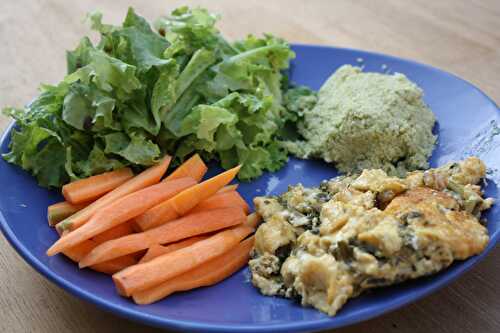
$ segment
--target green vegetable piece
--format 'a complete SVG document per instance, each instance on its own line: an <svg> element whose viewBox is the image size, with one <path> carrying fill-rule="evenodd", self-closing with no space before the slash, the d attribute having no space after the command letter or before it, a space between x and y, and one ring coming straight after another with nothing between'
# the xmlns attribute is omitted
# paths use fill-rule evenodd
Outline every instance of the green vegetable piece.
<svg viewBox="0 0 500 333"><path fill-rule="evenodd" d="M100 41L94 46L88 37L82 38L76 48L66 53L68 75L56 86L42 85L40 95L28 107L21 109L7 108L3 112L16 120L16 127L11 133L10 151L2 156L9 162L18 165L34 175L43 187L59 187L68 181L127 166L140 169L153 164L166 152L174 157L173 165L177 165L194 152L198 153L206 160L218 160L224 169L243 164L239 177L246 180L257 177L267 170L275 171L287 161L287 152L283 145L287 127L292 128L314 96L308 89L290 91L283 70L287 68L294 54L286 42L269 34L261 38L250 36L234 43L228 43L215 26L219 17L201 8L180 7L167 16L158 20L154 28L130 7L122 25L104 24L100 13L90 13L88 17L92 29L100 33Z"/></svg>
<svg viewBox="0 0 500 333"><path fill-rule="evenodd" d="M136 133L131 134L130 138L125 134L117 132L105 136L105 153L113 153L121 156L132 163L144 166L150 166L157 162L160 157L160 150L158 146L151 141L145 138L143 135Z"/></svg>

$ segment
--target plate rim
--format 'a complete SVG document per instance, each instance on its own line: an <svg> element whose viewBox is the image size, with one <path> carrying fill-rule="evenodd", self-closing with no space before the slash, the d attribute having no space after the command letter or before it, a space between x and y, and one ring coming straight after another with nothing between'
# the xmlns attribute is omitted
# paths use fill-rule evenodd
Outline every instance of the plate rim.
<svg viewBox="0 0 500 333"><path fill-rule="evenodd" d="M71 294L98 307L103 310L136 322L162 328L203 332L232 332L236 333L251 332L298 332L308 330L316 330L337 328L362 322L393 311L427 296L431 293L442 288L465 273L487 256L496 245L500 237L500 229L490 235L490 241L482 253L463 261L452 275L446 275L436 284L427 285L418 295L411 295L403 300L395 300L383 308L361 311L358 317L351 317L334 320L335 316L322 319L296 323L247 325L211 323L189 320L180 320L148 314L132 308L113 304L105 299L92 294L67 281L51 270L38 260L14 234L4 216L0 210L0 230L11 245L24 260L39 273L50 281ZM464 82L489 101L500 114L500 109L494 100L472 83L450 72L413 60L376 52L357 49L322 45L298 43L291 43L291 48L325 49L363 54L370 56L382 57L397 61L403 61L452 78ZM15 124L13 120L3 132L0 141L0 146L10 139L10 134Z"/></svg>

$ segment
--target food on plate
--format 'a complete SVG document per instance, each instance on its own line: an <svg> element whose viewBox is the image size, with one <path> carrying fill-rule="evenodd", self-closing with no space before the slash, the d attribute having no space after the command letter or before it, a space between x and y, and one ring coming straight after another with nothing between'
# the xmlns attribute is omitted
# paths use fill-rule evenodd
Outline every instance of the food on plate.
<svg viewBox="0 0 500 333"><path fill-rule="evenodd" d="M134 176L133 172L129 167L107 172L83 179L78 180L67 184L62 187L62 194L67 201L73 204L78 204L94 200L97 198L119 186Z"/></svg>
<svg viewBox="0 0 500 333"><path fill-rule="evenodd" d="M64 219L74 214L88 205L87 203L79 204L72 204L66 201L62 201L64 202L59 202L48 206L47 210L47 214L49 225L53 226Z"/></svg>
<svg viewBox="0 0 500 333"><path fill-rule="evenodd" d="M231 182L240 170L240 165L218 175L181 192L169 200L160 203L135 218L136 223L139 229L146 230L159 226L176 218L186 213L197 206L200 203L214 194L219 190Z"/></svg>
<svg viewBox="0 0 500 333"><path fill-rule="evenodd" d="M64 249L77 244L82 241L128 221L140 215L156 205L175 196L178 193L196 184L194 180L190 178L180 178L171 181L158 183L129 194L113 202L97 211L88 221L59 240L46 252L50 256L55 255Z"/></svg>
<svg viewBox="0 0 500 333"><path fill-rule="evenodd" d="M57 225L58 230L62 231L67 230L74 230L87 222L98 210L119 199L127 195L152 185L158 183L166 171L170 163L171 159L169 156L165 156L159 163L145 170L141 173L95 201L88 206L60 222Z"/></svg>
<svg viewBox="0 0 500 333"><path fill-rule="evenodd" d="M238 188L238 184L233 184L225 186L216 192L216 194L228 192L232 191L236 191Z"/></svg>
<svg viewBox="0 0 500 333"><path fill-rule="evenodd" d="M128 235L135 232L132 221L129 222L120 224L97 235L92 238L95 241L99 244Z"/></svg>
<svg viewBox="0 0 500 333"><path fill-rule="evenodd" d="M239 177L246 180L258 177L265 170L276 171L286 163L288 154L282 143L282 130L288 120L294 117L284 106L283 95L291 89L282 70L287 69L294 53L285 41L268 34L261 38L251 36L236 42L228 42L214 25L219 17L200 8L179 7L168 16L158 19L154 28L131 8L121 26L104 24L100 13L89 15L92 29L100 34L100 41L95 45L85 36L75 49L67 53L67 75L58 85L42 85L40 96L23 109L7 108L3 112L17 121L11 135L10 150L4 157L8 162L18 165L35 176L42 187L60 187L70 181L129 166L136 170L141 170L156 163L165 152L173 157L173 168L195 153L199 153L204 160L217 160L224 169L242 165ZM287 105L293 106L293 101L288 101Z"/></svg>
<svg viewBox="0 0 500 333"><path fill-rule="evenodd" d="M64 215L71 223L86 210L87 218L66 228L58 229L60 237L47 251L48 256L61 253L83 267L114 276L118 290L124 295L133 296L138 304L149 304L176 292L214 284L230 276L246 264L253 244L253 236L247 237L254 232L261 219L257 214L249 214L249 206L237 192L238 184L227 185L237 176L240 165L204 181L200 182L208 168L199 156L193 155L169 175L164 176L171 159L168 155L163 157L158 164L129 179L100 198L94 197L95 201L87 206L63 202L50 206L48 210L49 220L60 220ZM156 205L169 202L166 214L173 209L172 220L144 231L139 228L136 218ZM80 187L95 184L105 178L98 175L79 181ZM145 281L139 277L143 271L149 276Z"/></svg>
<svg viewBox="0 0 500 333"><path fill-rule="evenodd" d="M426 168L437 137L432 132L436 119L423 100L423 91L403 74L390 75L365 72L348 64L337 69L317 94L306 87L290 86L285 71L294 55L286 41L269 35L228 43L214 26L218 18L204 9L181 7L156 22L154 29L130 8L121 27L105 24L98 12L89 16L92 26L101 36L96 46L85 36L76 49L67 53L68 75L56 86L43 86L41 95L23 109L7 108L4 112L16 120L6 160L32 173L43 187L61 187L65 201L48 206L48 223L56 228L60 237L47 251L47 255L63 254L82 267L111 275L118 293L140 304L151 304L175 292L212 285L230 276L249 261L253 284L265 295L276 295L294 299L334 316L346 302L364 291L440 272L456 260L462 260L482 252L490 240L480 214L494 203L492 198L484 198L479 183L487 171L483 162L474 157L426 171L413 171ZM345 174L310 189L297 184L281 195L255 198L256 215L238 192L238 184L229 184L237 177L246 181L284 166L289 151L302 158L320 158L333 163ZM204 181L210 159L218 162L226 170Z"/></svg>
<svg viewBox="0 0 500 333"><path fill-rule="evenodd" d="M321 158L328 162L333 162L341 172L359 172L364 169L382 169L390 175L404 175L406 171L428 168L428 160L436 140L432 132L435 121L435 116L423 101L423 91L403 74L390 75L364 72L359 68L344 64L324 84L319 91L317 104L310 110L301 113L302 117L298 124L298 129L304 140L288 142L287 146L291 152L302 158Z"/></svg>
<svg viewBox="0 0 500 333"><path fill-rule="evenodd" d="M151 288L167 280L193 269L210 260L214 259L230 250L236 246L255 230L247 225L240 225L235 227L224 230L204 240L198 242L192 245L158 257L148 262L131 266L113 275L113 280L119 294L125 296L131 296L135 293Z"/></svg>
<svg viewBox="0 0 500 333"><path fill-rule="evenodd" d="M291 186L287 192L275 197L256 197L254 201L257 213L261 215L264 221L255 233L255 248L249 264L252 275L252 283L265 295L277 295L298 300L303 306L310 305L330 315L335 315L348 299L357 296L367 289L389 285L435 273L447 267L455 260L463 260L484 250L489 240L487 229L480 223L481 213L493 204L493 198L483 198L479 183L485 175L486 168L482 161L473 156L461 161L425 171L410 172L405 179L389 176L381 169L366 169L357 175L337 177L322 183L318 188L306 188L300 185Z"/></svg>
<svg viewBox="0 0 500 333"><path fill-rule="evenodd" d="M174 251L191 245L201 240L208 238L210 236L194 236L181 241L176 242L165 246L163 245L157 244L150 246L146 253L142 257L139 263L142 263L150 261L155 258L161 255L169 253Z"/></svg>
<svg viewBox="0 0 500 333"><path fill-rule="evenodd" d="M167 181L185 177L189 177L193 179L198 182L203 178L208 169L204 162L198 154L194 154L193 156L188 159L173 172L162 181Z"/></svg>
<svg viewBox="0 0 500 333"><path fill-rule="evenodd" d="M248 262L250 252L254 243L254 237L252 236L243 241L227 252L193 269L149 289L137 292L132 295L134 302L138 304L150 304L159 300L175 292L187 290L204 286L209 286L217 283L221 281L238 270Z"/></svg>
<svg viewBox="0 0 500 333"><path fill-rule="evenodd" d="M241 224L246 220L246 215L242 208L238 206L228 208L212 209L196 213L190 213L183 217L176 220L145 231L136 233L107 242L95 248L84 258L79 263L80 269L89 266L125 255L138 252L146 249L157 244L165 244L174 242L191 237L208 233ZM204 222L200 226L200 221Z"/></svg>
<svg viewBox="0 0 500 333"><path fill-rule="evenodd" d="M206 233L201 236L195 236L176 242L167 244L166 246L157 244L150 246L148 250L141 259L140 263L149 261L163 254L169 253L182 248L186 247L195 243L201 240L208 238L212 233ZM260 221L260 216L254 213L248 215L246 220L245 225L249 226L255 229ZM186 225L180 227L186 230ZM206 228L206 225L203 227ZM193 210L191 213L195 211Z"/></svg>
<svg viewBox="0 0 500 333"><path fill-rule="evenodd" d="M246 202L237 191L225 191L216 193L209 198L202 201L194 208L189 212L197 212L212 209L231 207L241 207L246 214L250 213L250 208Z"/></svg>
<svg viewBox="0 0 500 333"><path fill-rule="evenodd" d="M118 258L105 262L94 265L90 268L96 271L110 275L111 275L137 263L137 260L132 256L125 256ZM74 262L78 262L89 252L96 246L98 245L96 241L90 240L86 240L86 241L64 251L64 255L69 258Z"/></svg>

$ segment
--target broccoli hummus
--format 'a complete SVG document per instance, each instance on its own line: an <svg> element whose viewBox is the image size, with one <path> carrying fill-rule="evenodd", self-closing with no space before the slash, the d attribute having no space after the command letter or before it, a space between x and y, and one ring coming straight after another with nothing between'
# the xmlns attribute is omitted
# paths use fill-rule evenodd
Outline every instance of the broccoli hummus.
<svg viewBox="0 0 500 333"><path fill-rule="evenodd" d="M303 305L309 305L334 316L347 300L370 288L380 287L435 273L447 267L455 260L463 260L484 250L489 240L487 229L480 223L481 213L492 205L493 199L483 197L479 183L485 175L485 165L479 159L472 157L460 162L449 164L439 168L409 173L406 178L391 177L379 169L365 170L358 176L342 176L324 182L317 188L306 188L300 185L290 187L288 192L276 197L258 197L254 199L256 210L263 218L264 223L259 226L255 236L255 247L249 264L252 275L252 282L264 295L277 295L295 299Z"/></svg>
<svg viewBox="0 0 500 333"><path fill-rule="evenodd" d="M365 73L359 68L348 65L344 65L335 72L320 89L316 106L304 114L303 120L298 124L299 132L306 140L287 143L289 151L302 158L318 157L335 164L341 172L358 172L364 169L379 168L391 175L403 175L408 171L428 168L428 159L431 154L436 138L431 132L436 119L422 99L423 94L421 89L402 74L387 75L376 73Z"/></svg>

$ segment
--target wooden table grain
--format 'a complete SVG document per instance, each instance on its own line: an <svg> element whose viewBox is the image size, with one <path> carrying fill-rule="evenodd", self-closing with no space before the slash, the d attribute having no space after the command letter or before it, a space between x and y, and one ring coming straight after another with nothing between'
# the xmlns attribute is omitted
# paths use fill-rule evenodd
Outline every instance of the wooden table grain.
<svg viewBox="0 0 500 333"><path fill-rule="evenodd" d="M103 12L106 21L120 23L128 5L134 6L138 12L151 19L179 5L187 4L204 6L223 15L219 27L230 38L239 38L249 33L271 32L293 42L312 43L364 49L412 59L442 68L458 75L478 86L498 103L500 98L500 0L384 1L303 1L299 0L267 1L173 1L79 1L18 0L2 2L0 13L0 106L12 105L21 106L35 96L40 82L57 83L65 73L64 50L72 48L89 29L81 20L87 12L97 9ZM104 312L68 294L39 275L19 257L4 238L0 236L0 332L121 332L159 332L159 330L137 324ZM472 270L442 290L413 304L378 318L336 331L343 332L500 332L500 250L497 246L492 253ZM8 120L0 115L0 132L6 127Z"/></svg>

